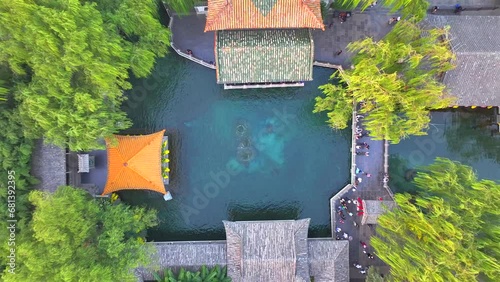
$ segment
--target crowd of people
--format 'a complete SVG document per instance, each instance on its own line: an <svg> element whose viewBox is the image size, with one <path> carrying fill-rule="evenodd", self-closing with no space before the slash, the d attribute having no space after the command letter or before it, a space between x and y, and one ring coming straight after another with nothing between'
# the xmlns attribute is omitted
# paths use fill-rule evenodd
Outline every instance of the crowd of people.
<svg viewBox="0 0 500 282"><path fill-rule="evenodd" d="M337 216L335 229L337 240L354 240L353 234L349 234L348 230L352 230L351 223L354 228L359 228L364 211L363 200L359 197L351 197L353 198L343 197L339 199L339 204L336 209ZM369 136L369 133L360 126L363 116L364 115L357 115L356 120L358 125L355 129L355 140L356 138L355 152L357 156L369 156L370 145L364 139ZM355 192L358 187L363 181L363 179L372 177L372 174L366 171L362 167L356 166L354 171L355 175L355 179L352 185L352 191ZM374 255L366 243L362 241L360 241L364 253L369 260L374 259ZM369 265L364 266L355 261L354 266L358 269L361 274L366 274L368 269Z"/></svg>

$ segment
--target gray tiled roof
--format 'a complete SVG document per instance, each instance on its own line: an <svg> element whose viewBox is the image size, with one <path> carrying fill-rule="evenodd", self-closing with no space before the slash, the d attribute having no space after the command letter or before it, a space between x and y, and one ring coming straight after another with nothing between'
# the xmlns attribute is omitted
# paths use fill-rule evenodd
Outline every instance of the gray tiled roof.
<svg viewBox="0 0 500 282"><path fill-rule="evenodd" d="M385 213L386 209L391 210L395 208L397 204L393 201L368 200L363 200L364 211L361 223L364 224L377 224L378 217L384 213Z"/></svg>
<svg viewBox="0 0 500 282"><path fill-rule="evenodd" d="M227 266L227 255L226 248L227 241L180 241L178 242L156 242L152 243L157 250L157 253L153 261L153 265L146 268L142 267L135 269L135 273L138 278L138 281L153 280L152 270L151 267L156 266L160 269L172 269L175 273L182 267L191 271L198 271L201 266L204 265L211 267L216 265ZM315 282L349 282L349 241L345 240L334 240L331 238L307 239L307 257L301 253L297 258L301 266L306 261L308 274L313 277ZM267 249L268 245L262 243L261 248L263 250ZM302 272L301 276L309 275L303 270L298 269ZM307 276L305 281L309 281ZM238 281L233 278L233 281ZM296 270L292 268L289 270Z"/></svg>
<svg viewBox="0 0 500 282"><path fill-rule="evenodd" d="M434 15L428 15L425 22L438 27L450 26L450 36L452 48L457 57L456 68L446 73L443 81L448 88L451 94L457 97L456 105L463 106L500 106L500 16L468 16L463 15L459 16L450 15L446 16Z"/></svg>
<svg viewBox="0 0 500 282"><path fill-rule="evenodd" d="M41 181L34 188L50 192L54 192L59 186L66 185L66 154L65 150L57 146L45 143L42 139L36 141L34 150L32 155L31 174Z"/></svg>
<svg viewBox="0 0 500 282"><path fill-rule="evenodd" d="M204 265L211 267L218 265L222 266L226 266L226 241L180 241L178 242L157 242L153 243L157 251L156 255L154 258L154 265L159 266L161 270L168 268L175 272L179 271L181 267L187 270L196 272ZM150 268L137 268L134 273L143 280L154 280Z"/></svg>
<svg viewBox="0 0 500 282"><path fill-rule="evenodd" d="M345 240L323 239L310 239L308 243L309 263L311 275L314 279L315 282L349 282L349 241Z"/></svg>
<svg viewBox="0 0 500 282"><path fill-rule="evenodd" d="M257 221L241 221L237 222L223 221L226 230L227 246L227 256L228 274L234 282L286 281L295 282L309 281L308 250L307 239L307 235L310 219L303 219L301 220Z"/></svg>

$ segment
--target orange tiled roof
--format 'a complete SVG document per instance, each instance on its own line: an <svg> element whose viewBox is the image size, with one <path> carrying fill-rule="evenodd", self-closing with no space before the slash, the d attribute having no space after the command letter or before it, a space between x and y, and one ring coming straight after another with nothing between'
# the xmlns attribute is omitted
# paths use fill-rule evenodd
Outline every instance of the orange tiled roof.
<svg viewBox="0 0 500 282"><path fill-rule="evenodd" d="M324 26L320 6L320 0L208 0L208 10L205 31L241 29L294 28L316 28L324 30Z"/></svg>
<svg viewBox="0 0 500 282"><path fill-rule="evenodd" d="M165 130L153 134L137 136L125 136L115 135L118 142L114 147L111 140L106 140L108 155L108 177L106 185L102 194L105 195L119 190L132 189L147 189L166 194L161 171L161 160L162 140Z"/></svg>

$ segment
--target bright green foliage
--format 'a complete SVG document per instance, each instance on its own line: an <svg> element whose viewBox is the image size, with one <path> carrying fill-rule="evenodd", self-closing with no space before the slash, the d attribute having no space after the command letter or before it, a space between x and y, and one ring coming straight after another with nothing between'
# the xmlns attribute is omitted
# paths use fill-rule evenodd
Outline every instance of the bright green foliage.
<svg viewBox="0 0 500 282"><path fill-rule="evenodd" d="M28 199L28 195L33 185L37 181L30 174L31 154L34 146L33 141L23 137L22 130L17 111L0 106L0 127L2 131L0 138L0 202L4 204L4 208L0 209L0 238L9 238L9 231L7 228L7 219L16 219L16 230L17 234L16 239L27 230L26 226L31 217L31 205ZM13 246L9 246L7 240L3 240L0 244L0 253L5 254L9 254L9 249ZM8 208L9 200L15 202L15 218L9 218ZM5 255L0 258L0 268L2 268L7 259ZM9 186L15 187L15 190L7 188ZM11 197L15 196L15 200ZM15 195L11 193L15 192Z"/></svg>
<svg viewBox="0 0 500 282"><path fill-rule="evenodd" d="M164 3L170 8L174 11L180 14L184 14L190 12L194 7L195 3L200 1L190 0L163 0Z"/></svg>
<svg viewBox="0 0 500 282"><path fill-rule="evenodd" d="M380 272L379 271L378 267L372 266L371 265L368 269L365 281L368 282L378 282L391 281L392 277L391 279L390 275L385 275L385 277L382 277Z"/></svg>
<svg viewBox="0 0 500 282"><path fill-rule="evenodd" d="M6 64L18 79L14 94L18 102L26 136L36 138L45 136L48 141L60 146L68 146L73 150L81 150L99 147L98 138L106 137L120 130L128 127L131 123L120 109L123 99L123 91L131 87L127 81L129 68L136 76L147 76L153 67L155 58L166 54L169 41L169 31L158 22L156 11L156 2L151 0L97 1L60 0L42 1L0 1L0 64Z"/></svg>
<svg viewBox="0 0 500 282"><path fill-rule="evenodd" d="M351 43L347 46L350 52L358 52L354 59L354 69L334 73L332 78L340 78L340 85L330 83L319 87L327 97L317 97L314 112L327 111L330 125L334 128L342 129L347 127L352 114L352 105L356 103L365 102L359 113L368 115L365 119L364 124L372 137L379 140L384 139L397 143L409 135L424 135L430 119L429 110L443 108L449 106L453 100L443 94L445 86L437 80L436 76L452 68L450 61L454 56L447 47L447 42L439 39L446 34L446 30L434 29L425 31L419 28L417 24L409 21L404 21L398 23L383 41L374 42L371 38Z"/></svg>
<svg viewBox="0 0 500 282"><path fill-rule="evenodd" d="M181 268L178 275L174 274L171 269L165 269L163 274L163 278L155 272L153 274L157 282L230 282L231 278L227 276L227 267L222 268L218 265L210 269L203 265L199 271L195 272L186 271L184 268Z"/></svg>
<svg viewBox="0 0 500 282"><path fill-rule="evenodd" d="M25 230L23 237L17 240L17 266L15 275L3 274L3 281L83 281L134 281L133 269L142 265L149 265L152 252L151 246L145 244L141 234L145 229L156 225L156 213L142 208L131 208L123 204L111 204L107 199L96 200L84 191L63 185L53 194L35 191L30 194L30 199L35 208L29 230Z"/></svg>
<svg viewBox="0 0 500 282"><path fill-rule="evenodd" d="M0 175L0 198L3 203L7 203L6 197L8 180L7 177L7 172L12 170L15 171L16 203L16 213L19 218L26 218L29 213L28 196L31 186L37 182L30 174L31 155L34 145L33 141L23 137L20 123L18 115L15 110L5 109L0 109L0 127L3 131L0 135L0 169L2 172ZM1 209L0 213L4 219L6 209ZM4 230L0 230L1 235Z"/></svg>
<svg viewBox="0 0 500 282"><path fill-rule="evenodd" d="M483 280L497 281L500 274L500 200L500 185L490 180L478 180L472 168L450 160L438 158L435 163L425 168L427 172L418 174L415 181L420 190L416 197L405 194L396 194L395 199L399 208L382 215L378 220L377 237L372 237L371 242L378 256L391 267L391 273L396 281L433 281L454 282L477 281L478 275L488 277Z"/></svg>
<svg viewBox="0 0 500 282"><path fill-rule="evenodd" d="M400 11L402 17L406 19L414 17L420 21L425 17L430 3L426 0L379 0L376 4L390 8L392 13ZM356 7L361 7L361 10L365 10L366 8L370 7L375 0L336 0L334 3L339 6L350 7L353 9Z"/></svg>
<svg viewBox="0 0 500 282"><path fill-rule="evenodd" d="M0 103L2 103L6 101L7 99L8 89L1 86L3 86L3 81L0 80Z"/></svg>

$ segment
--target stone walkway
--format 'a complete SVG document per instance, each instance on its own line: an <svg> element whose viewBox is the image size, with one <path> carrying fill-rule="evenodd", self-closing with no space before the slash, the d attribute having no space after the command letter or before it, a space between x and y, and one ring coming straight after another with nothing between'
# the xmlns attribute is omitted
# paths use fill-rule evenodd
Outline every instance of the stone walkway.
<svg viewBox="0 0 500 282"><path fill-rule="evenodd" d="M208 63L215 61L214 46L215 32L204 32L204 29L206 21L206 15L188 15L180 17L178 16L173 16L173 21L171 25L172 33L172 41L178 49L187 54L187 48L193 51L193 57L198 58Z"/></svg>
<svg viewBox="0 0 500 282"><path fill-rule="evenodd" d="M326 31L317 30L313 30L312 34L315 44L315 55L314 60L334 64L342 65L347 68L350 64L351 55L345 48L349 42L355 41L367 37L372 37L377 41L390 31L391 26L387 24L390 17L387 9L380 9L376 10L371 8L363 13L357 12L353 12L352 16L345 22L341 24L338 18L334 18L332 13L326 21ZM173 22L171 27L173 35L172 40L177 48L184 52L188 49L193 50L193 56L207 62L211 62L215 61L214 50L214 32L204 32L204 27L207 18L203 15L189 15L181 17L173 15ZM344 50L340 56L334 55L340 50ZM328 27L332 22L332 26Z"/></svg>
<svg viewBox="0 0 500 282"><path fill-rule="evenodd" d="M362 214L358 214L356 205L352 202L359 198L365 200L381 200L388 201L393 200L383 185L384 171L384 141L380 141L372 140L368 135L356 140L356 144L365 142L369 145L369 149L353 149L362 152L369 152L369 156L359 155L354 154L353 158L357 168L365 172L356 174L356 178L361 179L361 182L356 185L356 189L352 186L346 193L339 195L340 193L334 196L336 199L332 207L336 212L341 204L340 198L350 199L350 203L347 204L348 210L343 212L345 219L342 223L340 217L337 213L332 213L332 218L335 225L332 229L340 228L341 232L335 232L333 236L341 240L346 240L343 236L344 233L348 234L350 240L349 249L349 255L350 275L351 281L364 281L365 274L360 273L360 269L354 267L354 264L360 264L364 269L368 266L376 266L381 268L382 272L388 272L389 268L377 257L370 245L370 237L375 234L375 226L369 225L361 225ZM362 117L357 124L360 128L363 128ZM365 242L368 246L366 249L362 248L360 242ZM367 252L374 255L373 259L368 258ZM353 130L353 135L356 131L356 124ZM369 178L365 173L372 175ZM364 129L362 133L367 133Z"/></svg>
<svg viewBox="0 0 500 282"><path fill-rule="evenodd" d="M336 13L330 13L325 20L325 31L317 30L312 31L315 47L315 60L340 65L347 69L351 64L351 59L353 54L346 50L346 46L351 42L370 37L376 40L380 40L391 30L392 26L388 24L388 20L394 15L389 15L389 10L379 7L369 8L364 12L353 11L351 15L345 22L341 23ZM341 56L334 55L340 50L342 50Z"/></svg>

